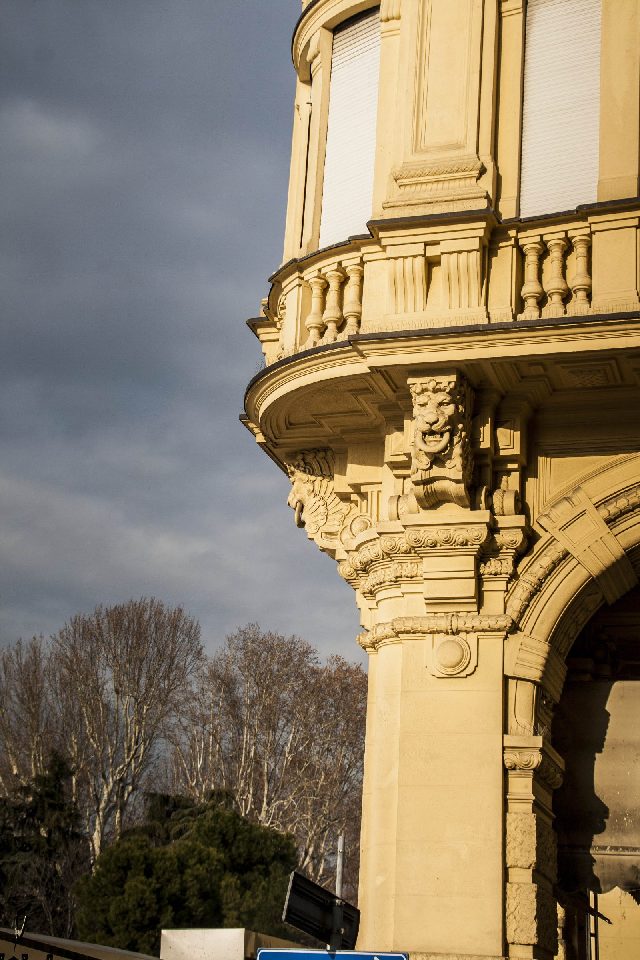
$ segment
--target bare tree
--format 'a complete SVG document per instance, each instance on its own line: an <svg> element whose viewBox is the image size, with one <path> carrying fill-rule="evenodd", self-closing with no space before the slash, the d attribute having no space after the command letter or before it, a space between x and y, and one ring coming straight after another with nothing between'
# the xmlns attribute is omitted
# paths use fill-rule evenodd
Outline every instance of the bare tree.
<svg viewBox="0 0 640 960"><path fill-rule="evenodd" d="M46 759L55 739L55 727L52 716L48 670L48 653L42 638L35 637L25 644L20 640L12 647L0 651L0 790L5 797L18 785L23 785L44 771Z"/></svg>
<svg viewBox="0 0 640 960"><path fill-rule="evenodd" d="M91 842L93 860L99 855L109 831L118 838L131 801L151 767L174 714L188 696L191 680L202 659L199 625L180 608L165 607L159 600L144 598L107 608L99 607L90 615L75 615L52 640L51 658L54 693L58 707L62 746L76 774L75 792Z"/></svg>
<svg viewBox="0 0 640 960"><path fill-rule="evenodd" d="M230 792L241 814L296 836L303 868L320 883L328 878L333 868L337 836L345 832L356 870L360 812L367 679L361 667L336 656L323 665L315 649L299 638L261 632L257 625L249 625L227 638L225 648L208 662L199 673L189 711L184 714L174 742L173 762L176 787L201 801L215 788Z"/></svg>

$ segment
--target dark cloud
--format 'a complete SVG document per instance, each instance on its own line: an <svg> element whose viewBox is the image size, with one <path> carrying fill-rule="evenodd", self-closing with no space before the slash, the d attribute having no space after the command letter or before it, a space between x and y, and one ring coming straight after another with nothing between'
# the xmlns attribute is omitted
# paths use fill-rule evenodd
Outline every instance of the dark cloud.
<svg viewBox="0 0 640 960"><path fill-rule="evenodd" d="M185 604L202 622L206 639L213 645L238 624L256 619L266 627L300 633L326 650L356 656L357 619L350 589L340 581L332 564L294 528L286 502L288 484L237 421L245 384L259 366L259 348L243 321L254 314L282 250L294 77L289 55L290 32L299 10L298 0L25 0L5 0L0 11L0 106L2 343L0 349L0 519L3 555L0 582L1 641L55 630L75 611L145 593Z"/></svg>

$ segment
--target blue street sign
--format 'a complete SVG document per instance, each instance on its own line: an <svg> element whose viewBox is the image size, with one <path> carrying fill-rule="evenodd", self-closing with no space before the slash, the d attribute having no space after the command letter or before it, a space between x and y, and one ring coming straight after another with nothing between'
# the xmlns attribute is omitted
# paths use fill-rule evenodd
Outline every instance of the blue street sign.
<svg viewBox="0 0 640 960"><path fill-rule="evenodd" d="M408 953L394 952L374 952L339 950L335 951L308 949L268 948L260 948L257 953L257 960L313 960L317 958L330 956L334 960L373 960L408 960Z"/></svg>

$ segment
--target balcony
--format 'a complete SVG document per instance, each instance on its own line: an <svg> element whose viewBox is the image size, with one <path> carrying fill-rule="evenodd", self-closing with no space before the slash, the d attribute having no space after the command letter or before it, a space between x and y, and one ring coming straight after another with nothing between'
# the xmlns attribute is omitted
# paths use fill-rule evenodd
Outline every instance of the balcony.
<svg viewBox="0 0 640 960"><path fill-rule="evenodd" d="M535 220L498 222L489 210L458 214L454 223L446 215L371 222L371 237L359 237L287 263L274 274L269 295L262 305L263 316L248 322L261 343L267 365L317 347L350 340L359 334L383 334L387 332L473 328L479 325L558 320L615 313L632 313L640 310L638 264L640 205L637 201L622 201Z"/></svg>

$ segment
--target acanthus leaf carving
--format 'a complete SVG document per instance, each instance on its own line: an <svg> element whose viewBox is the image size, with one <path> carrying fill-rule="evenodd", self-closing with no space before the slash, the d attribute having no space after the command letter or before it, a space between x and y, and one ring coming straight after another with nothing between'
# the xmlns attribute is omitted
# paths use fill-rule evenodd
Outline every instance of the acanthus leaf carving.
<svg viewBox="0 0 640 960"><path fill-rule="evenodd" d="M394 642L404 635L417 635L425 637L448 635L475 635L485 633L506 633L512 626L511 618L504 614L484 614L460 612L461 613L434 613L412 617L400 617L388 622L377 624L369 630L368 643L375 648L384 642Z"/></svg>

